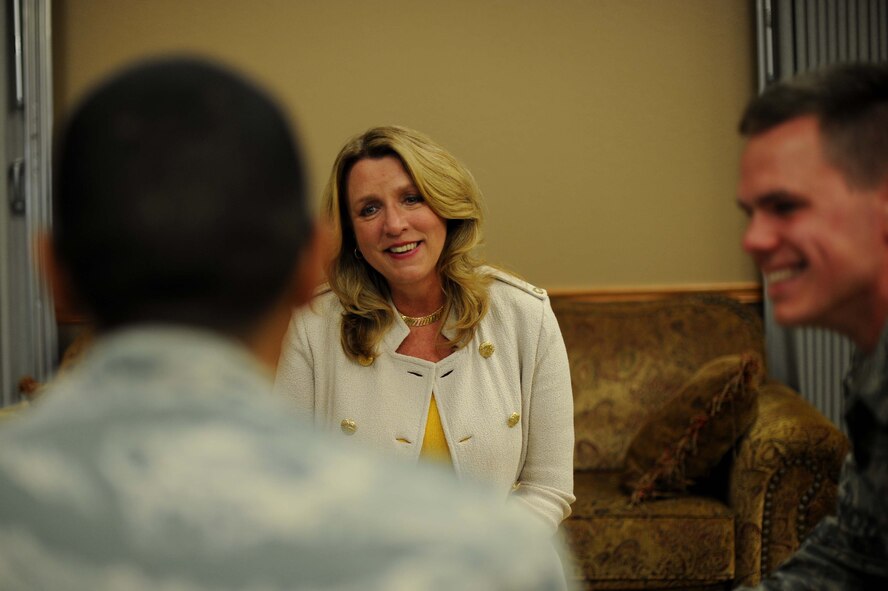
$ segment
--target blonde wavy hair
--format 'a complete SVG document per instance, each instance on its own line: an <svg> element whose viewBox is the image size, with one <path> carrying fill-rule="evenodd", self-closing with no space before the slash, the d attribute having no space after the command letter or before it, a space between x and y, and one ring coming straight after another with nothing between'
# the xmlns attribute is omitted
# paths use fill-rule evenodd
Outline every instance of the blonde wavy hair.
<svg viewBox="0 0 888 591"><path fill-rule="evenodd" d="M355 253L357 245L349 213L347 180L352 167L360 160L393 156L400 161L430 208L446 222L447 235L437 266L445 295L444 318L453 317L447 326L455 334L448 342L452 348L461 348L470 342L478 325L488 310L490 276L477 271L482 263L472 252L481 242L481 193L471 173L451 154L424 134L404 127L387 126L372 128L348 141L338 154L323 195L323 209L331 224L338 247L327 271L329 284L344 308L341 335L342 349L352 358L375 357L378 343L394 320L394 312L388 302L390 290L386 279Z"/></svg>

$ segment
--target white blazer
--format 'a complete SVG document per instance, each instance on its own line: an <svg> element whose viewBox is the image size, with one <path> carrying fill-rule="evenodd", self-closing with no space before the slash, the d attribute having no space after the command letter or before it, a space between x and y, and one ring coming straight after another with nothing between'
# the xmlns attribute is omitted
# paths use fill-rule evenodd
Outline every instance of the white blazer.
<svg viewBox="0 0 888 591"><path fill-rule="evenodd" d="M343 308L330 289L321 291L311 305L294 314L283 348L274 391L292 399L300 411L357 446L377 448L411 461L418 461L428 416L430 400L434 393L454 468L459 477L491 481L503 494L517 500L547 522L553 531L569 514L573 497L573 403L568 361L562 337L545 291L498 270L484 269L495 277L490 286L490 306L471 343L436 363L395 353L410 329L396 313L394 325L382 339L373 363L365 367L345 355L339 339Z"/></svg>

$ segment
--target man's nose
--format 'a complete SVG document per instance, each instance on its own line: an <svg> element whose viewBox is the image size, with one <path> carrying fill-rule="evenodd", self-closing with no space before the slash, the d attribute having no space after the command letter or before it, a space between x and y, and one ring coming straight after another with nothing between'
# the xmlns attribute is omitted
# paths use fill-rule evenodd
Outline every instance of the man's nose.
<svg viewBox="0 0 888 591"><path fill-rule="evenodd" d="M750 217L742 239L742 248L749 254L753 256L771 251L776 247L779 241L779 237L773 225L759 214L753 213Z"/></svg>

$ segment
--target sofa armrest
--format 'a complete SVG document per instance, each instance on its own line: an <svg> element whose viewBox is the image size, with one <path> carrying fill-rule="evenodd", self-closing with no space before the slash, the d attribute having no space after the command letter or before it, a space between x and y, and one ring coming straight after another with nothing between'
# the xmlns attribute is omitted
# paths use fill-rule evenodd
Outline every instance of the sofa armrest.
<svg viewBox="0 0 888 591"><path fill-rule="evenodd" d="M795 552L804 538L823 517L835 513L838 475L843 461L849 449L848 440L841 431L795 391L780 383L768 382L760 389L758 417L749 430L738 442L730 472L728 502L735 513L736 584L752 585Z"/></svg>

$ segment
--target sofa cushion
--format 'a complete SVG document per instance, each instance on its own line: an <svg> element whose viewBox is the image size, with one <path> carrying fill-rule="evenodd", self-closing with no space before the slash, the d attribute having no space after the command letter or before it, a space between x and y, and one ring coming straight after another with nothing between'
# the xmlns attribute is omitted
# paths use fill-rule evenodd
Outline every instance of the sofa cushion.
<svg viewBox="0 0 888 591"><path fill-rule="evenodd" d="M722 357L709 361L668 398L660 408L649 416L630 444L626 460L627 469L624 484L631 493L631 499L634 504L670 492L682 492L699 479L707 475L752 423L757 413L757 396L762 377L762 363L755 353Z"/></svg>
<svg viewBox="0 0 888 591"><path fill-rule="evenodd" d="M575 557L574 572L577 578L596 581L596 588L628 588L643 584L645 588L663 588L681 586L702 586L731 580L734 575L734 514L726 505L714 499L688 495L631 506L628 498L620 489L622 473L616 472L576 472L575 477L575 492L577 500L573 506L573 514L563 525Z"/></svg>
<svg viewBox="0 0 888 591"><path fill-rule="evenodd" d="M605 303L579 300L566 297L553 297L552 305L565 341L569 360L574 398L576 438L574 464L577 470L603 469L614 470L623 469L628 445L647 416L661 405L665 397L683 384L695 371L712 358L752 350L761 353L764 343L760 319L751 308L721 296L689 296L647 302Z"/></svg>

